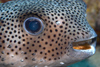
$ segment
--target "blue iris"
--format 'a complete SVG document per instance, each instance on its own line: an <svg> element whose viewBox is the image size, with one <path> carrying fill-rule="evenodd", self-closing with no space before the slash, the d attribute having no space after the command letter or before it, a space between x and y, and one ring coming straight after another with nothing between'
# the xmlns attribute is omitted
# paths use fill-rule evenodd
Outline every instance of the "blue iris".
<svg viewBox="0 0 100 67"><path fill-rule="evenodd" d="M40 22L36 21L32 21L30 22L29 23L29 29L34 32L36 32L40 30L41 26Z"/></svg>
<svg viewBox="0 0 100 67"><path fill-rule="evenodd" d="M36 35L40 34L43 30L44 29L44 25L42 21L38 18L34 17L29 17L31 18L27 18L24 22L23 26L24 26L25 31L32 35Z"/></svg>

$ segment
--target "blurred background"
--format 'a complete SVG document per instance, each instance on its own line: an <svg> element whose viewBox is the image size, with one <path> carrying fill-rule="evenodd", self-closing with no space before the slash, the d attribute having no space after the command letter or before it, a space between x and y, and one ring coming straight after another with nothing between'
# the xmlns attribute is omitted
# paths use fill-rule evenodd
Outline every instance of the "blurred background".
<svg viewBox="0 0 100 67"><path fill-rule="evenodd" d="M83 0L87 5L87 19L89 23L96 32L98 36L97 40L97 44L96 49L97 50L94 56L93 56L89 58L74 64L67 67L100 67L100 0ZM11 1L9 0L0 0L0 3L4 3L8 1Z"/></svg>

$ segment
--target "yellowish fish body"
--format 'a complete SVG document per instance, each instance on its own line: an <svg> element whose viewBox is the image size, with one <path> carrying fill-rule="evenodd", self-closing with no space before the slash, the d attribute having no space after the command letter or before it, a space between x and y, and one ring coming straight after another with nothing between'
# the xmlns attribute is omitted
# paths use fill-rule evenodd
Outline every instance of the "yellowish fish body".
<svg viewBox="0 0 100 67"><path fill-rule="evenodd" d="M4 66L5 67L65 67L69 65L87 58L91 56L95 53L96 39L97 36L93 29L91 28L86 19L86 4L81 0L16 0L14 1L8 1L10 2L0 4L0 64Z"/></svg>

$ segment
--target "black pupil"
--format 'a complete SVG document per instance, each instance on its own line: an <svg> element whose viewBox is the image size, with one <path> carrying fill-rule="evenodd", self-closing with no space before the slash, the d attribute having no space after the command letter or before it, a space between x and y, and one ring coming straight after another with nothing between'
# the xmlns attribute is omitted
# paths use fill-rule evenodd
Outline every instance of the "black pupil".
<svg viewBox="0 0 100 67"><path fill-rule="evenodd" d="M32 33L38 32L41 28L41 23L39 21L35 20L33 21L27 20L25 25L27 30L31 32Z"/></svg>

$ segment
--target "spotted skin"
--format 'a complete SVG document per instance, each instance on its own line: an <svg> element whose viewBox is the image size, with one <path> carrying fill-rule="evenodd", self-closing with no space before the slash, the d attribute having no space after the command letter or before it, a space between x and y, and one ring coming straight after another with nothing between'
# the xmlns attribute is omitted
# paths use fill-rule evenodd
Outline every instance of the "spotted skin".
<svg viewBox="0 0 100 67"><path fill-rule="evenodd" d="M5 3L1 3L0 6L0 64L3 64L4 66L5 67L64 67L68 66L68 65L84 59L87 58L95 53L95 47L93 52L93 50L76 50L76 52L73 48L72 43L78 41L83 40L87 40L93 37L96 37L96 34L92 28L91 28L86 19L86 4L81 0L17 0L13 1L10 1ZM30 17L36 17L42 20L42 21L44 25L44 29L41 34L35 36L28 33L27 33L23 27L23 24L26 19Z"/></svg>

